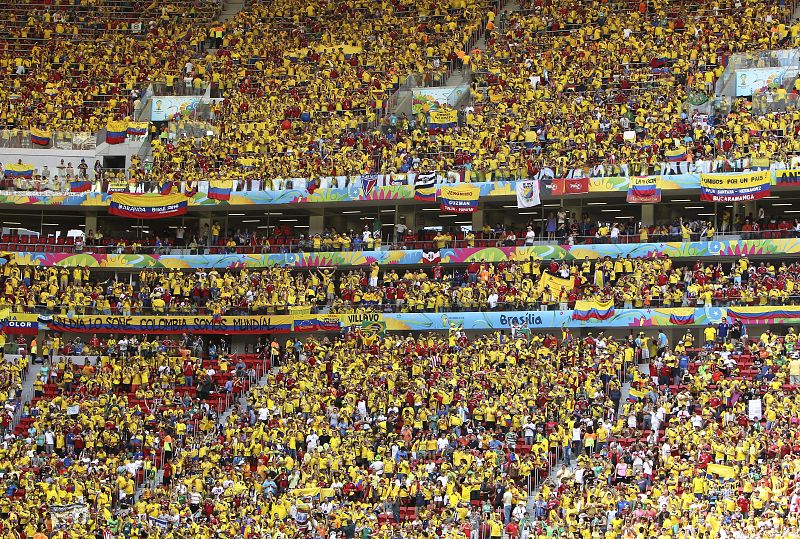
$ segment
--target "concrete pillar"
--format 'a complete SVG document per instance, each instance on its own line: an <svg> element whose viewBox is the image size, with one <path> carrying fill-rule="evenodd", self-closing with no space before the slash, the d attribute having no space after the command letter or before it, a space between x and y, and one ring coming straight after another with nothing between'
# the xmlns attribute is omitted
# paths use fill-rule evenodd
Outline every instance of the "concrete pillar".
<svg viewBox="0 0 800 539"><path fill-rule="evenodd" d="M309 225L308 234L311 235L318 234L322 234L325 227L324 224L324 215L309 215Z"/></svg>
<svg viewBox="0 0 800 539"><path fill-rule="evenodd" d="M85 216L85 222L84 233L88 234L90 230L96 233L98 224L97 213L87 213Z"/></svg>
<svg viewBox="0 0 800 539"><path fill-rule="evenodd" d="M655 218L655 206L652 204L641 204L641 220L642 224L646 226L650 226L654 224Z"/></svg>
<svg viewBox="0 0 800 539"><path fill-rule="evenodd" d="M479 231L483 228L484 224L484 210L481 208L472 213L472 225L473 231Z"/></svg>

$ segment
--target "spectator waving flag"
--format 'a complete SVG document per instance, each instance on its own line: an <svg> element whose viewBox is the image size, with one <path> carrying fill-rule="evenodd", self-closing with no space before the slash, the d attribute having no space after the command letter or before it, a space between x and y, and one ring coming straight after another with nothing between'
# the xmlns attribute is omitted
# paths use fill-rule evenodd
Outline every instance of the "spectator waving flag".
<svg viewBox="0 0 800 539"><path fill-rule="evenodd" d="M32 164L18 163L13 163L5 165L4 176L10 178L25 178L29 179L33 177L34 167Z"/></svg>
<svg viewBox="0 0 800 539"><path fill-rule="evenodd" d="M123 121L108 121L106 128L106 143L111 144L119 144L125 142L127 133L127 122Z"/></svg>
<svg viewBox="0 0 800 539"><path fill-rule="evenodd" d="M517 199L518 208L527 208L540 205L541 204L540 193L540 187L539 180L534 179L534 180L517 181L515 186Z"/></svg>
<svg viewBox="0 0 800 539"><path fill-rule="evenodd" d="M687 155L685 146L679 146L678 148L665 150L665 158L667 162L679 162L686 161Z"/></svg>
<svg viewBox="0 0 800 539"><path fill-rule="evenodd" d="M436 198L436 172L418 173L414 182L414 199L417 200L427 202L435 202Z"/></svg>
<svg viewBox="0 0 800 539"><path fill-rule="evenodd" d="M44 130L33 127L30 130L30 139L31 143L36 145L43 146L48 146L51 141L51 136L49 131Z"/></svg>

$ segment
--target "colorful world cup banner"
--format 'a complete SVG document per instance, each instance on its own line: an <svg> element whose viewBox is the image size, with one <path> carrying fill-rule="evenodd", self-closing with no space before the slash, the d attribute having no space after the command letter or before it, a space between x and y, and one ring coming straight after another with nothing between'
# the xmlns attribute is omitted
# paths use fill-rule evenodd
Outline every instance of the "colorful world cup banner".
<svg viewBox="0 0 800 539"><path fill-rule="evenodd" d="M628 203L650 204L661 202L662 193L660 188L658 176L646 176L638 177L634 176L629 178L627 198Z"/></svg>
<svg viewBox="0 0 800 539"><path fill-rule="evenodd" d="M769 197L771 188L769 170L751 173L727 174L700 174L701 201L730 202L754 200Z"/></svg>
<svg viewBox="0 0 800 539"><path fill-rule="evenodd" d="M168 195L134 195L122 193L113 193L109 208L109 214L124 217L139 219L157 219L178 216L185 214L188 208L188 200L185 195L179 193Z"/></svg>
<svg viewBox="0 0 800 539"><path fill-rule="evenodd" d="M440 207L443 212L456 213L472 213L477 210L480 193L480 188L472 185L443 185L440 190Z"/></svg>

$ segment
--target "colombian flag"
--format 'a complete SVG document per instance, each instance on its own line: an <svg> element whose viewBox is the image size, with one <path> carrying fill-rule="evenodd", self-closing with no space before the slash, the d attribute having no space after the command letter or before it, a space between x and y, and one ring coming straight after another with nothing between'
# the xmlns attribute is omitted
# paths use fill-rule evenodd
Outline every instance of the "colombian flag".
<svg viewBox="0 0 800 539"><path fill-rule="evenodd" d="M92 187L92 183L87 180L76 180L70 182L70 191L73 192L80 193L90 191Z"/></svg>
<svg viewBox="0 0 800 539"><path fill-rule="evenodd" d="M670 314L670 324L675 325L693 325L695 321L694 312L685 315L679 314Z"/></svg>
<svg viewBox="0 0 800 539"><path fill-rule="evenodd" d="M30 139L31 143L36 145L45 146L49 145L51 141L51 137L50 132L40 129L32 127L30 131Z"/></svg>
<svg viewBox="0 0 800 539"><path fill-rule="evenodd" d="M158 195L135 195L124 193L112 193L109 209L109 214L124 217L140 219L157 219L178 216L185 214L188 208L187 198L182 194Z"/></svg>
<svg viewBox="0 0 800 539"><path fill-rule="evenodd" d="M171 192L173 187L173 183L169 181L166 181L161 184L160 190L160 194L163 195L169 195Z"/></svg>
<svg viewBox="0 0 800 539"><path fill-rule="evenodd" d="M572 316L572 320L587 321L591 319L606 320L610 318L614 315L615 311L613 300L610 300L602 302L598 301L577 300Z"/></svg>
<svg viewBox="0 0 800 539"><path fill-rule="evenodd" d="M213 200L226 201L230 200L231 193L233 184L233 180L211 180L210 183L208 193L208 198Z"/></svg>
<svg viewBox="0 0 800 539"><path fill-rule="evenodd" d="M185 195L190 198L196 195L198 191L198 189L196 183L192 182L189 184L187 184L186 188Z"/></svg>
<svg viewBox="0 0 800 539"><path fill-rule="evenodd" d="M106 128L106 142L109 144L119 144L125 142L127 130L127 123L123 121L108 121Z"/></svg>
<svg viewBox="0 0 800 539"><path fill-rule="evenodd" d="M669 149L665 150L665 157L667 162L680 162L685 161L687 157L686 150L685 146L681 146L675 149Z"/></svg>
<svg viewBox="0 0 800 539"><path fill-rule="evenodd" d="M126 132L128 136L143 136L147 134L148 128L148 122L132 122L128 124Z"/></svg>
<svg viewBox="0 0 800 539"><path fill-rule="evenodd" d="M5 176L11 178L32 178L34 170L34 166L31 164L17 163L15 164L7 164L5 167Z"/></svg>

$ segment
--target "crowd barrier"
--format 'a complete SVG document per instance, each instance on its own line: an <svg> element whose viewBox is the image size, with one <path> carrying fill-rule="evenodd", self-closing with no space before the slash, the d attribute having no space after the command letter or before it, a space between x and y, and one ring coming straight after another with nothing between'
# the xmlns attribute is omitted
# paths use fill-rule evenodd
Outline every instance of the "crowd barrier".
<svg viewBox="0 0 800 539"><path fill-rule="evenodd" d="M270 181L250 180L234 181L222 199L217 195L209 197L209 181L202 181L195 185L178 182L172 188L172 193L190 193L189 206L230 205L268 205L298 203L315 203L414 200L417 173L389 175L375 174L320 179L319 187L310 187L305 179L278 179ZM68 206L109 206L111 199L107 183L89 180L86 192L31 190L21 189L6 178L7 190L0 192L0 204L34 204ZM577 176L573 170L564 180L587 178L586 192L561 195L554 195L547 188L555 177L552 169L536 173L533 179L540 179L543 199L567 199L576 194L628 193L632 183L642 183L644 176L615 175L611 176ZM479 198L499 196L516 196L516 181L530 178L524 177L510 179L494 177L492 181L464 181L460 173L436 173L436 187L450 184L469 183L478 189ZM702 172L693 172L679 168L666 168L661 174L646 177L662 191L700 190ZM741 170L768 173L770 184L780 187L797 186L800 181L800 161L794 169L785 164L764 163L764 167L746 167ZM155 179L132 188L126 181L118 189L137 194L157 194L163 185ZM718 178L733 177L742 173L735 168L719 174Z"/></svg>
<svg viewBox="0 0 800 539"><path fill-rule="evenodd" d="M230 335L332 332L385 325L386 331L448 331L456 328L477 331L506 330L550 330L564 328L609 328L641 330L663 327L693 327L717 324L724 320L740 320L745 324L794 324L800 322L800 305L770 306L642 308L638 309L618 309L587 301L588 305L572 310L411 313L375 313L365 312L346 314L231 316L129 316L107 315L85 316L53 316L28 313L9 313L1 326L8 333L34 333L45 330L83 334L219 334Z"/></svg>
<svg viewBox="0 0 800 539"><path fill-rule="evenodd" d="M367 266L375 262L381 265L467 264L473 262L521 261L530 259L576 261L588 259L627 257L635 258L665 256L675 259L762 257L782 255L795 255L800 253L800 238L785 238L746 240L737 239L691 242L604 243L575 245L540 244L532 246L498 247L463 247L428 250L418 249L367 251L339 251L276 253L240 253L197 254L188 249L175 249L169 254L150 254L146 252L108 253L93 252L94 248L85 246L80 253L68 252L44 252L31 249L25 252L0 251L0 266L12 260L19 265L85 267L115 269L172 268L186 269L199 268L228 268L286 266L297 268Z"/></svg>

